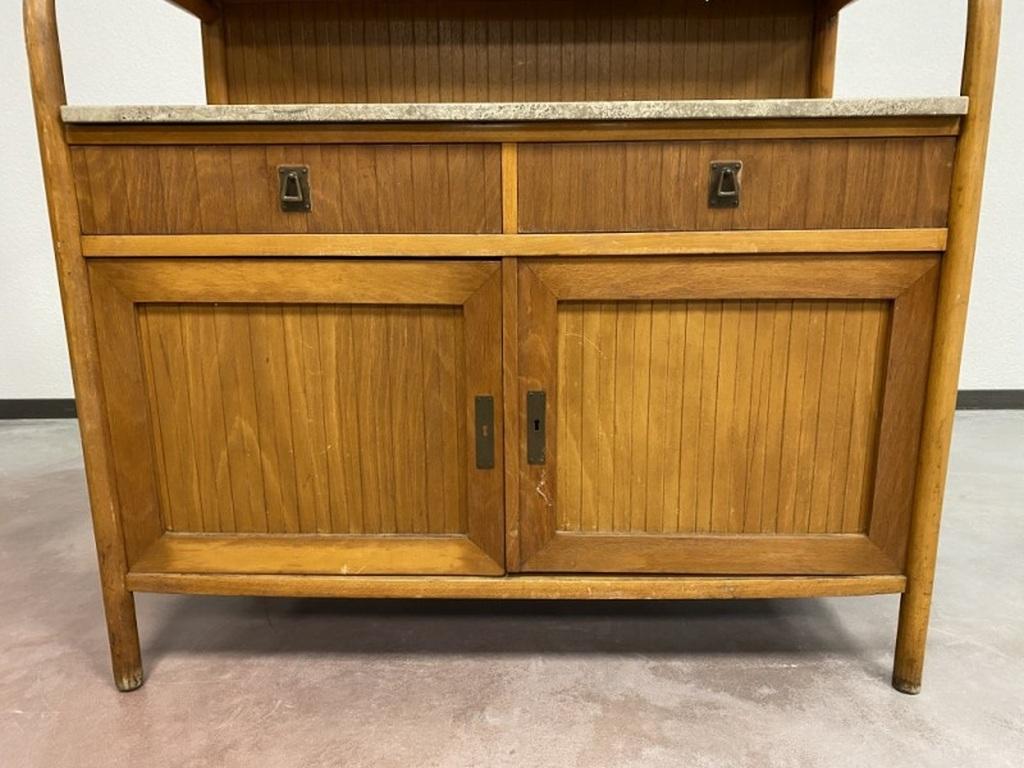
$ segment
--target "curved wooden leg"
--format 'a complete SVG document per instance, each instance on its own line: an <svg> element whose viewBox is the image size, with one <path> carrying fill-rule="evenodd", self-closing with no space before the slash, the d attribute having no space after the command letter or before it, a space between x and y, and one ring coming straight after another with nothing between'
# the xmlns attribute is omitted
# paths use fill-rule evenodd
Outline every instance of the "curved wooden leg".
<svg viewBox="0 0 1024 768"><path fill-rule="evenodd" d="M142 662L133 594L125 589L107 589L103 592L114 681L119 691L128 692L140 688L144 681Z"/></svg>
<svg viewBox="0 0 1024 768"><path fill-rule="evenodd" d="M130 691L142 686L143 677L133 595L123 582L127 567L109 440L88 275L80 249L81 222L78 217L70 149L64 137L59 111L66 101L54 0L24 0L24 21L32 89L57 264L68 337L90 499L115 682L120 691Z"/></svg>
<svg viewBox="0 0 1024 768"><path fill-rule="evenodd" d="M902 596L892 685L903 693L916 694L920 692L931 603L939 529L960 366L978 226L998 52L1002 0L969 0L962 89L971 106L963 121L957 148L948 224L949 237L942 267L928 389L915 488L915 499L907 557L907 590Z"/></svg>

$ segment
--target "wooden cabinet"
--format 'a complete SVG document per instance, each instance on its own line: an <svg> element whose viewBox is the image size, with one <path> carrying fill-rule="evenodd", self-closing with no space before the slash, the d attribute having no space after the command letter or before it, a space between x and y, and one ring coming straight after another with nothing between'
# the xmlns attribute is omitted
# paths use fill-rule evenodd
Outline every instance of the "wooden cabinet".
<svg viewBox="0 0 1024 768"><path fill-rule="evenodd" d="M893 684L906 693L919 690L957 376L974 252L998 38L999 0L970 0L963 95L949 98L836 100L831 97L840 0L617 2L174 0L201 21L207 106L70 107L66 104L53 0L24 0L30 67L116 683L124 691L142 684L134 592L341 597L668 599L903 594ZM287 176L309 184L297 206ZM713 183L724 162L732 169L726 185Z"/></svg>

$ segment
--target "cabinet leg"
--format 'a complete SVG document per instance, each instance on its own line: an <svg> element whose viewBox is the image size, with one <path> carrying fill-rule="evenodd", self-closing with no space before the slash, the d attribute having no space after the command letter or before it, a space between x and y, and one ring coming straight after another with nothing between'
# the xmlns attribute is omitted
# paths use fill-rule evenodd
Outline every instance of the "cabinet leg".
<svg viewBox="0 0 1024 768"><path fill-rule="evenodd" d="M135 690L142 686L144 679L134 600L133 594L125 589L112 590L108 588L104 590L104 600L114 681L119 691L126 692Z"/></svg>
<svg viewBox="0 0 1024 768"><path fill-rule="evenodd" d="M909 695L920 694L921 687L928 627L932 598L931 583L926 588L908 585L908 590L901 598L892 683L896 690Z"/></svg>

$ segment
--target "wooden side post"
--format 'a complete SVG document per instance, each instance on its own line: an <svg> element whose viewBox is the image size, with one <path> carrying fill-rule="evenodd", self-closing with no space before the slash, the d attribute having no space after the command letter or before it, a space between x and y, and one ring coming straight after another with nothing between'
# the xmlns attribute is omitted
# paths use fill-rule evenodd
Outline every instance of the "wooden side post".
<svg viewBox="0 0 1024 768"><path fill-rule="evenodd" d="M810 70L809 98L829 98L833 95L839 18L838 9L829 3L819 3L815 9L812 54Z"/></svg>
<svg viewBox="0 0 1024 768"><path fill-rule="evenodd" d="M958 144L950 203L948 247L942 265L934 337L907 558L907 589L902 597L892 685L901 692L912 694L920 692L942 507L977 234L994 87L1002 0L970 0L962 91L971 101Z"/></svg>
<svg viewBox="0 0 1024 768"><path fill-rule="evenodd" d="M202 23L201 27L205 82L208 105L230 104L229 90L228 86L225 27L222 19L218 17L216 20Z"/></svg>
<svg viewBox="0 0 1024 768"><path fill-rule="evenodd" d="M97 548L103 599L107 622L115 683L121 691L130 691L142 686L143 676L133 594L126 587L127 568L105 414L86 264L80 249L80 227L69 148L65 142L59 112L66 99L55 13L54 0L24 0L24 19L35 114L70 355Z"/></svg>
<svg viewBox="0 0 1024 768"><path fill-rule="evenodd" d="M173 4L181 8L197 17L204 22L210 22L216 20L220 15L220 9L210 0L168 0Z"/></svg>

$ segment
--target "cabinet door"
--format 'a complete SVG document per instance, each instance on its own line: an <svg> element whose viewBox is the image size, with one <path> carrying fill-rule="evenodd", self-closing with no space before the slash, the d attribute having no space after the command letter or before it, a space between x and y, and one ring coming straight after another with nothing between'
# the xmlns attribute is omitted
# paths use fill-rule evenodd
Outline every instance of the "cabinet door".
<svg viewBox="0 0 1024 768"><path fill-rule="evenodd" d="M123 527L133 571L223 573L495 574L504 571L501 433L501 288L499 264L485 261L127 260L94 260L90 272Z"/></svg>
<svg viewBox="0 0 1024 768"><path fill-rule="evenodd" d="M655 258L627 260L537 260L520 262L518 326L521 425L519 550L511 565L525 571L708 573L715 574L878 574L902 571L934 309L938 258L930 255L862 256Z"/></svg>

